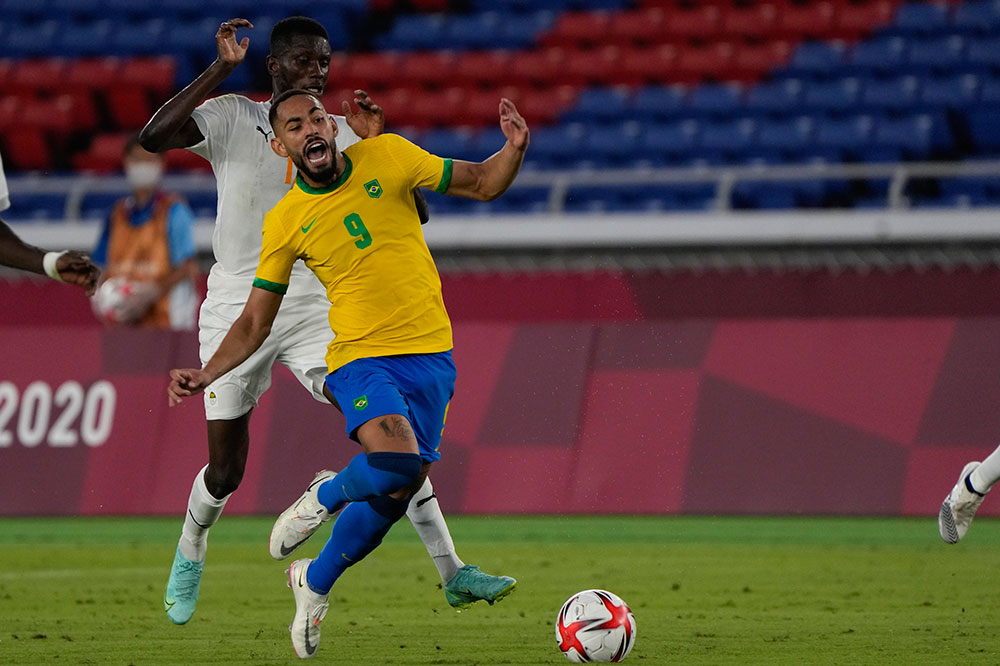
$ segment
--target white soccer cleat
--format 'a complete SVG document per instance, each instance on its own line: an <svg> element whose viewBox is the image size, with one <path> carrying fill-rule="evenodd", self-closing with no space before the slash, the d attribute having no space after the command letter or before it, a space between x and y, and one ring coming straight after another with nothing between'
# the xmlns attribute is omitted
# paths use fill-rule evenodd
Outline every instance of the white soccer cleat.
<svg viewBox="0 0 1000 666"><path fill-rule="evenodd" d="M288 585L292 589L296 607L295 616L289 629L294 650L297 656L302 659L314 657L319 645L320 635L320 625L328 610L328 595L320 595L309 588L306 581L306 575L311 559L295 560L286 572L290 575Z"/></svg>
<svg viewBox="0 0 1000 666"><path fill-rule="evenodd" d="M942 539L948 543L957 543L964 537L969 528L977 510L984 499L984 495L971 491L967 485L966 481L969 476L980 464L979 462L969 462L963 469L957 483L942 504L939 513L939 532Z"/></svg>
<svg viewBox="0 0 1000 666"><path fill-rule="evenodd" d="M318 488L325 482L334 478L337 473L327 470L319 472L301 497L280 515L273 526L269 543L269 550L272 557L278 560L285 559L310 537L325 522L330 518L329 511L318 501Z"/></svg>

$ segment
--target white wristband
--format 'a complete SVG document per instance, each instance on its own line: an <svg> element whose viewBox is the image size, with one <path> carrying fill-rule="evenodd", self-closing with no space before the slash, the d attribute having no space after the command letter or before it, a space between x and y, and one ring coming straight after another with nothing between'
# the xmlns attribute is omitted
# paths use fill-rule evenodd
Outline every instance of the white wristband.
<svg viewBox="0 0 1000 666"><path fill-rule="evenodd" d="M43 264L44 272L51 278L59 282L64 282L57 268L57 263L60 257L61 257L69 251L64 251L60 252L47 252L43 258Z"/></svg>

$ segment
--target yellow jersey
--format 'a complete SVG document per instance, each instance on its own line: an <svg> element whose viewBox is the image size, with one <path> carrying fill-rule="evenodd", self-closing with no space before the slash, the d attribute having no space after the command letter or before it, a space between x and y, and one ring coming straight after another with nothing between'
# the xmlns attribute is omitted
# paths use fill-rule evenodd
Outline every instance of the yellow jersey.
<svg viewBox="0 0 1000 666"><path fill-rule="evenodd" d="M298 176L292 189L265 215L261 255L253 286L284 295L295 260L302 259L324 285L330 302L329 321L335 337L328 347L326 360L329 373L358 358L447 351L453 347L451 325L443 301L440 279L422 232L412 193L417 186L446 192L451 180L452 160L433 156L399 135L385 134L353 144L342 152L347 165L339 178L327 188L312 188Z"/></svg>

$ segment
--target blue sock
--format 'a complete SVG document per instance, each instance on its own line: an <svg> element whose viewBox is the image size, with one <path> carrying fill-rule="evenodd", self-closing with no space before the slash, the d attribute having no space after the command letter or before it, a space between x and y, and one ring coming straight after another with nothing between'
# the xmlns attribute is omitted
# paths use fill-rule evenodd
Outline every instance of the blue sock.
<svg viewBox="0 0 1000 666"><path fill-rule="evenodd" d="M366 502L351 502L340 514L335 522L329 539L317 558L311 562L307 571L307 583L312 590L320 594L327 594L335 582L346 569L362 559L379 545L391 526L404 515L408 506L408 500L398 500L385 495Z"/></svg>
<svg viewBox="0 0 1000 666"><path fill-rule="evenodd" d="M340 509L345 503L365 501L380 496L392 493L412 483L420 474L422 463L419 455L406 453L377 452L369 454L359 453L350 462L335 478L321 485L317 491L318 501L332 513Z"/></svg>

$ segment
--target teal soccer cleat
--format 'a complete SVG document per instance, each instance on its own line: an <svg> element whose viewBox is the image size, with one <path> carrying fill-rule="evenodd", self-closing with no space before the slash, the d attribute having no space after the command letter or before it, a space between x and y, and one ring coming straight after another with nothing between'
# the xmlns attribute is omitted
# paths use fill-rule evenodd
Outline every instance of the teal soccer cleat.
<svg viewBox="0 0 1000 666"><path fill-rule="evenodd" d="M445 596L451 606L460 609L466 608L481 600L487 601L491 605L513 592L516 586L516 579L506 576L495 576L481 572L477 566L471 565L464 565L444 586Z"/></svg>
<svg viewBox="0 0 1000 666"><path fill-rule="evenodd" d="M187 559L181 553L178 546L164 596L164 608L170 621L180 626L187 623L193 615L196 607L204 563Z"/></svg>

